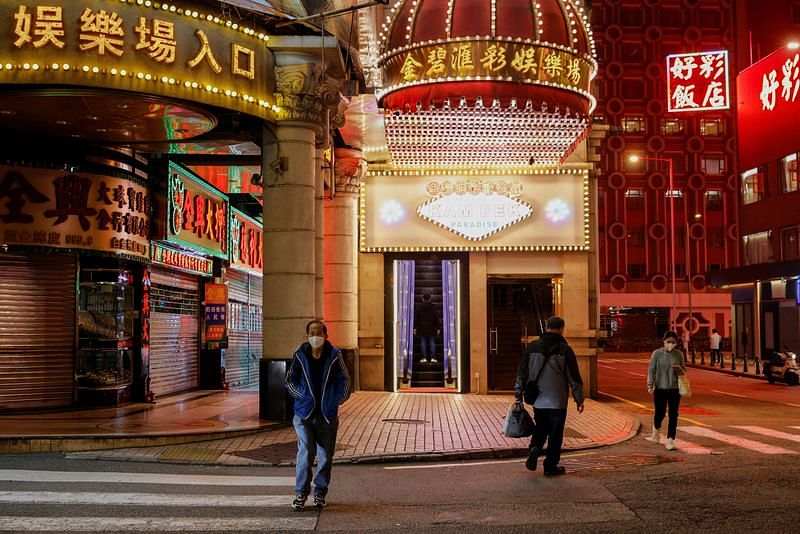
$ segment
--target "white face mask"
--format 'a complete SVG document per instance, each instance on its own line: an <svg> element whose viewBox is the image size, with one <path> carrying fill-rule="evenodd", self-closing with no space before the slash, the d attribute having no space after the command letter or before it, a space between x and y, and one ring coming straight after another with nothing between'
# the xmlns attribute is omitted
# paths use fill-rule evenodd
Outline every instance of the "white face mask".
<svg viewBox="0 0 800 534"><path fill-rule="evenodd" d="M667 351L670 351L674 349L676 344L673 342L665 342L664 346Z"/></svg>
<svg viewBox="0 0 800 534"><path fill-rule="evenodd" d="M310 336L308 339L309 344L314 348L319 348L323 346L325 340L324 337L318 336Z"/></svg>

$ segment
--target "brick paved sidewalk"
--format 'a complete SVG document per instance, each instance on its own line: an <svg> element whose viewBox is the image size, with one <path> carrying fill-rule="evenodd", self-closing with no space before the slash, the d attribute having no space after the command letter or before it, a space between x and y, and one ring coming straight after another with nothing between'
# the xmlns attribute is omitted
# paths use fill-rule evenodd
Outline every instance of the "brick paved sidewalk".
<svg viewBox="0 0 800 534"><path fill-rule="evenodd" d="M510 396L487 396L448 394L357 392L341 409L336 455L336 463L380 462L517 456L527 451L529 438L513 439L502 436L501 429L508 407L514 399ZM134 448L68 454L70 458L235 465L293 465L296 452L294 428L287 427L246 436L181 445ZM579 414L570 406L565 431L564 450L576 450L614 444L633 437L640 430L638 422L596 401L587 400L584 414Z"/></svg>

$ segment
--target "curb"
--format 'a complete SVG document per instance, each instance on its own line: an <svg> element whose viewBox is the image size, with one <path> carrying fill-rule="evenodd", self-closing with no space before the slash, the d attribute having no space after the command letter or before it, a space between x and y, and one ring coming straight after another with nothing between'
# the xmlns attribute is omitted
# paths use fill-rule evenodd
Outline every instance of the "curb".
<svg viewBox="0 0 800 534"><path fill-rule="evenodd" d="M751 373L746 373L739 371L734 371L727 369L722 369L714 367L705 366L698 364L687 363L686 366L690 368L705 370L729 375L760 380L766 380L766 377L762 375L758 375Z"/></svg>

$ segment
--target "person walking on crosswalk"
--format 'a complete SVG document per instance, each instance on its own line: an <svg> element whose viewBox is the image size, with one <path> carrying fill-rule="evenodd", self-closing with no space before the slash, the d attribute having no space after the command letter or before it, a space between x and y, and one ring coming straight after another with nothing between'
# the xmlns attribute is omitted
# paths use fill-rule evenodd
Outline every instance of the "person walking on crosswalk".
<svg viewBox="0 0 800 534"><path fill-rule="evenodd" d="M306 327L307 340L296 351L289 366L285 380L286 388L294 398L294 414L293 423L298 439L296 470L295 498L291 506L296 510L301 510L305 505L311 489L313 463L316 455L318 459L317 472L313 479L314 487L314 505L320 508L326 506L326 497L331 478L332 464L338 427L338 406L349 398L351 386L350 378L340 350L327 341L327 327L322 321L313 320Z"/></svg>
<svg viewBox="0 0 800 534"><path fill-rule="evenodd" d="M656 443L660 443L661 427L668 408L669 414L667 437L665 445L667 450L674 450L677 426L680 397L678 382L678 376L686 373L684 354L676 348L678 337L674 331L667 331L663 338L663 347L655 350L650 360L647 381L647 392L654 395L654 404L655 410L652 433L648 439Z"/></svg>

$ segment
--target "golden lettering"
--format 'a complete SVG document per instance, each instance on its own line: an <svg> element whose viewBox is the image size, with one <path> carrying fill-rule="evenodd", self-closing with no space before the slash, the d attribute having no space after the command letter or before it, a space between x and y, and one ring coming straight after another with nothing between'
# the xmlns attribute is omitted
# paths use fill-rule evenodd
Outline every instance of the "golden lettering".
<svg viewBox="0 0 800 534"><path fill-rule="evenodd" d="M21 48L23 45L32 41L31 34L30 35L32 19L30 12L29 14L26 6L20 5L18 10L14 15L15 20L16 20L14 33L18 37L14 43L17 48Z"/></svg>
<svg viewBox="0 0 800 534"><path fill-rule="evenodd" d="M563 73L562 57L557 53L553 52L544 58L544 64L542 69L551 79Z"/></svg>
<svg viewBox="0 0 800 534"><path fill-rule="evenodd" d="M496 44L493 44L486 49L483 56L480 61L483 67L492 72L499 71L507 65L506 54L507 48L504 46L500 46Z"/></svg>
<svg viewBox="0 0 800 534"><path fill-rule="evenodd" d="M119 57L123 54L124 36L124 31L122 27L123 21L116 12L108 12L101 10L96 12L86 7L81 16L82 23L79 38L82 43L79 48L84 51L96 48L99 55L105 55L106 51Z"/></svg>
<svg viewBox="0 0 800 534"><path fill-rule="evenodd" d="M473 59L473 53L471 44L463 44L454 46L452 51L453 53L451 61L451 65L458 73L460 75L471 72L475 67Z"/></svg>
<svg viewBox="0 0 800 534"><path fill-rule="evenodd" d="M538 66L536 62L536 53L537 49L532 47L527 47L516 51L514 59L512 61L511 65L513 69L522 74L527 74L536 75Z"/></svg>
<svg viewBox="0 0 800 534"><path fill-rule="evenodd" d="M568 61L567 66L567 72L566 76L573 84L578 85L581 80L581 76L580 61L576 58Z"/></svg>
<svg viewBox="0 0 800 534"><path fill-rule="evenodd" d="M447 54L446 48L442 46L438 46L429 52L427 60L430 67L426 72L426 76L437 75L443 74L446 70L446 66L445 62Z"/></svg>
<svg viewBox="0 0 800 534"><path fill-rule="evenodd" d="M401 67L400 71L403 75L403 79L406 81L411 81L416 80L418 75L417 70L423 66L423 65L416 60L410 51L407 55L402 67Z"/></svg>
<svg viewBox="0 0 800 534"><path fill-rule="evenodd" d="M155 61L161 63L174 63L176 50L176 41L174 35L174 25L173 23L155 19L152 20L152 30L148 28L146 17L139 17L138 24L134 30L138 36L138 41L134 48L138 50L146 49L150 57Z"/></svg>
<svg viewBox="0 0 800 534"><path fill-rule="evenodd" d="M201 45L195 57L188 61L187 64L190 68L194 68L205 59L214 72L218 74L222 71L222 68L214 57L208 38L203 30L198 30L194 33L200 41Z"/></svg>
<svg viewBox="0 0 800 534"><path fill-rule="evenodd" d="M253 50L247 48L234 43L231 44L232 73L235 75L242 76L248 79L253 80L255 77L255 54ZM246 57L246 67L242 69L240 61L241 56Z"/></svg>

